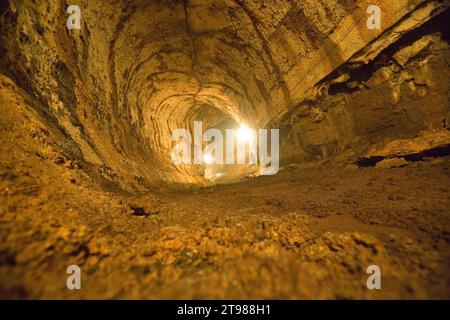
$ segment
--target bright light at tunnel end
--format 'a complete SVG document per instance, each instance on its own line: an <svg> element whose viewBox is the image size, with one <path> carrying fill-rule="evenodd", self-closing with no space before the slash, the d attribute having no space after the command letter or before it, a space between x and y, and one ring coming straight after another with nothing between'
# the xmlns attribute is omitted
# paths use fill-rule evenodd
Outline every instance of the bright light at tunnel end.
<svg viewBox="0 0 450 320"><path fill-rule="evenodd" d="M256 137L254 131L244 124L241 124L239 129L236 130L236 137L238 141L242 142L246 142L250 143L254 141Z"/></svg>
<svg viewBox="0 0 450 320"><path fill-rule="evenodd" d="M192 146L192 136L188 129L181 128L174 130L171 135L172 141L176 143L171 152L171 156L172 162L176 165L202 165L206 166L219 165L259 165L259 175L275 175L279 169L279 129L251 129L247 125L242 123L239 128L228 129L222 130L225 132L226 140L221 130L214 128L210 128L203 133L201 121L195 121L193 134L194 140ZM270 146L268 143L268 136L270 133ZM224 145L226 148L224 157ZM194 153L192 158L192 148Z"/></svg>
<svg viewBox="0 0 450 320"><path fill-rule="evenodd" d="M203 160L205 164L210 165L214 163L214 160L210 153L205 153L203 156Z"/></svg>

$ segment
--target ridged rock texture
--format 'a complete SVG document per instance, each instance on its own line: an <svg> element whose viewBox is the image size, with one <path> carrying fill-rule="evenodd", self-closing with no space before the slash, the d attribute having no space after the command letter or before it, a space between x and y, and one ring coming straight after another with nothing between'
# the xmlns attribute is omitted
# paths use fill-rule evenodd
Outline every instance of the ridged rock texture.
<svg viewBox="0 0 450 320"><path fill-rule="evenodd" d="M449 187L448 170L450 107L449 1L437 0L183 0L99 0L55 1L9 0L0 3L0 147L0 296L7 298L328 298L449 298ZM248 180L255 172L244 166L223 180L237 184L218 185L206 178L203 166L175 166L170 159L172 131L178 128L192 128L195 120L203 121L203 129L244 124L251 128L280 128L280 174ZM66 266L77 263L86 274L84 290L66 290ZM380 263L385 271L382 291L366 289L366 266ZM367 28L367 6L377 4L382 12L381 29ZM81 30L69 30L66 26L69 5L81 7Z"/></svg>

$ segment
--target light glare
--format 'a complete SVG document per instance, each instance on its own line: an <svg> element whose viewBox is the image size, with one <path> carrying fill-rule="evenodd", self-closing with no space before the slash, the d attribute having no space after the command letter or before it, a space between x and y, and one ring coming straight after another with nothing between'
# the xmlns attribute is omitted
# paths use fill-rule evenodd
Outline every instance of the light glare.
<svg viewBox="0 0 450 320"><path fill-rule="evenodd" d="M204 154L203 159L205 163L205 164L210 165L213 163L213 160L211 155L209 154Z"/></svg>
<svg viewBox="0 0 450 320"><path fill-rule="evenodd" d="M236 131L236 136L239 141L244 142L250 142L254 139L254 135L251 129L244 125L240 125L242 126Z"/></svg>

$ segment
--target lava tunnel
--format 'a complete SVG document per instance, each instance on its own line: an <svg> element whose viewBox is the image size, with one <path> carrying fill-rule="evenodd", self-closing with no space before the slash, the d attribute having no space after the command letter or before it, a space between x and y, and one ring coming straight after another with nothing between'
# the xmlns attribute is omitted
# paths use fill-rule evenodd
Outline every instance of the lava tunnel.
<svg viewBox="0 0 450 320"><path fill-rule="evenodd" d="M7 0L0 3L0 298L9 299L432 299L450 299L450 199L449 158L450 89L449 2L441 0L354 1L344 0L57 0L49 1ZM81 285L69 281L71 270L82 272ZM381 281L371 283L371 270L378 270Z"/></svg>

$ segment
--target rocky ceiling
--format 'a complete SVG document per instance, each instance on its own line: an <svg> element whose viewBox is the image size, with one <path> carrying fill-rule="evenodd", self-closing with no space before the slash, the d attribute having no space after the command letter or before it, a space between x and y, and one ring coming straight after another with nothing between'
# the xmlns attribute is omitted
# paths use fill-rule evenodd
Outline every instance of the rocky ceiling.
<svg viewBox="0 0 450 320"><path fill-rule="evenodd" d="M364 65L376 58L380 52L411 30L419 27L448 7L448 2L419 0L373 1L382 7L382 30L368 30L367 25L367 1L329 0L286 0L272 1L250 0L121 1L79 0L82 18L81 30L66 29L68 1L9 1L1 2L1 71L12 78L34 101L33 106L42 119L65 137L59 142L69 155L100 169L101 173L127 190L163 185L207 184L198 167L176 167L170 162L171 132L177 128L192 127L193 120L202 120L205 127L212 127L225 120L258 128L275 126L305 101L313 101L320 95L321 81L349 60Z"/></svg>

